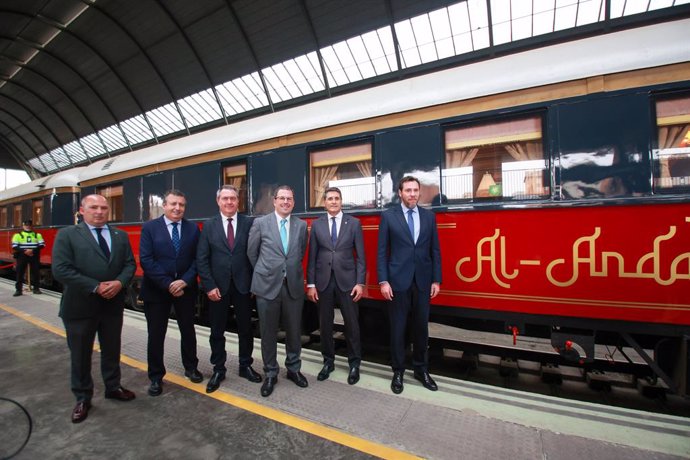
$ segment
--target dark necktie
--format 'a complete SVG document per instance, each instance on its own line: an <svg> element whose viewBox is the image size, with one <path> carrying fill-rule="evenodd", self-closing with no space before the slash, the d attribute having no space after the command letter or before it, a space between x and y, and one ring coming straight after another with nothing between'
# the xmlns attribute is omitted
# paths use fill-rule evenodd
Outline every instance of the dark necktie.
<svg viewBox="0 0 690 460"><path fill-rule="evenodd" d="M97 232L97 237L98 243L102 251L108 260L110 257L110 250L108 245L104 237L103 237L101 231L102 233L103 228L95 228L96 234Z"/></svg>
<svg viewBox="0 0 690 460"><path fill-rule="evenodd" d="M410 232L413 241L414 243L415 234L414 229L413 210L412 211L411 209L407 211L407 221Z"/></svg>
<svg viewBox="0 0 690 460"><path fill-rule="evenodd" d="M332 243L334 247L335 247L337 240L337 235L336 218L332 216L331 237Z"/></svg>
<svg viewBox="0 0 690 460"><path fill-rule="evenodd" d="M234 246L234 231L232 222L233 218L228 218L227 221L227 241L230 248L232 250Z"/></svg>
<svg viewBox="0 0 690 460"><path fill-rule="evenodd" d="M172 243L175 250L176 254L179 254L180 246L180 238L178 228L178 222L172 222Z"/></svg>

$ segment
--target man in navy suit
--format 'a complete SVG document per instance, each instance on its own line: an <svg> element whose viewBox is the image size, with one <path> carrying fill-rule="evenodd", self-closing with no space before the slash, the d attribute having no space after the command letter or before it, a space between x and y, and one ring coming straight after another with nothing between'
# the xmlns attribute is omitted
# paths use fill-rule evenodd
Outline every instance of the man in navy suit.
<svg viewBox="0 0 690 460"><path fill-rule="evenodd" d="M364 288L366 269L362 228L359 220L342 212L342 193L337 187L329 187L324 194L325 206L327 213L315 220L312 224L309 242L309 254L307 272L307 297L319 306L320 332L324 365L316 378L320 381L328 379L330 373L334 371L334 361L335 355L333 335L334 305L338 304L344 318L349 367L348 382L351 386L360 380L359 370L361 359L361 351L358 308L357 302L362 296Z"/></svg>
<svg viewBox="0 0 690 460"><path fill-rule="evenodd" d="M237 188L231 185L224 185L217 192L217 202L220 213L204 223L197 251L197 267L203 288L209 300L209 312L211 356L210 360L214 367L212 376L207 385L206 392L210 393L217 390L225 378L226 370L225 363L227 358L224 335L230 306L234 307L239 339L239 375L252 382L261 382L262 378L252 367L253 337L251 319L251 307L250 288L252 277L252 267L247 256L247 239L253 218L238 214L239 196Z"/></svg>
<svg viewBox="0 0 690 460"><path fill-rule="evenodd" d="M405 369L405 334L408 314L411 314L413 325L413 355L414 377L422 383L424 387L432 391L437 391L437 385L428 373L428 326L430 302L440 291L441 275L441 265L440 248L435 216L432 212L417 206L420 190L419 180L411 176L405 176L399 181L398 192L401 202L400 206L394 206L382 213L379 232L377 268L381 294L389 302L388 307L390 327L393 377L391 385L392 391L396 394L403 392L403 377Z"/></svg>
<svg viewBox="0 0 690 460"><path fill-rule="evenodd" d="M196 224L183 218L186 206L186 197L180 190L171 190L164 193L163 207L164 215L145 223L142 227L140 242L140 264L144 273L140 297L143 299L148 331L147 357L148 361L148 376L151 382L148 392L149 396L159 396L162 392L162 380L166 372L164 364L164 345L171 305L174 309L181 337L181 355L186 377L195 383L201 382L204 378L197 368L198 363L194 316L198 288L197 284L196 253L200 233Z"/></svg>

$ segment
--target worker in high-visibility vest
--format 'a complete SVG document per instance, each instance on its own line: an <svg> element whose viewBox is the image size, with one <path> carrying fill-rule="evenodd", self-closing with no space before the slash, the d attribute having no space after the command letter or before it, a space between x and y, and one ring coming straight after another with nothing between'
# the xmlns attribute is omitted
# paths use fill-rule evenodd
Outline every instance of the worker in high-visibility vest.
<svg viewBox="0 0 690 460"><path fill-rule="evenodd" d="M33 287L34 294L42 294L39 286L40 256L40 251L45 245L42 235L34 231L32 227L32 220L25 220L22 224L22 231L15 234L12 239L12 247L14 252L14 256L17 260L16 269L17 276L15 285L16 289L14 296L21 296L24 277L27 265L30 266L31 283Z"/></svg>

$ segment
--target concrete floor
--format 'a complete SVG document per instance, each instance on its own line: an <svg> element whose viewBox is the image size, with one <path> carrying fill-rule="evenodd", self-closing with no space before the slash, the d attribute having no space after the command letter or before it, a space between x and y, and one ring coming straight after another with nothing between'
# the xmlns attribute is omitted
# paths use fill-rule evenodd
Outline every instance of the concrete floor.
<svg viewBox="0 0 690 460"><path fill-rule="evenodd" d="M123 335L123 385L137 393L137 399L127 403L103 399L103 388L99 373L100 356L94 352L96 392L88 419L80 424L72 424L69 419L74 400L69 388L68 352L57 311L57 299L46 295L11 298L12 287L0 287L0 397L18 401L31 415L34 425L29 443L15 459L54 458L180 458L191 459L240 458L392 458L419 457L445 459L465 458L558 459L661 459L690 458L690 419L576 402L438 377L440 391L433 393L422 388L408 373L403 394L397 397L390 392L390 370L377 364L363 363L361 383L352 387L346 384L346 362L339 360L330 380L318 383L315 376L321 366L319 354L306 349L303 354L303 370L309 381L308 389L301 389L285 379L283 370L273 396L261 399L258 386L236 376L236 339L228 333L228 377L216 393L205 395L205 383L193 384L182 377L176 328L172 322L166 342L166 364L168 368L163 395L154 399L146 394L148 383L145 371L145 321L141 315L126 313ZM0 398L0 459L8 456L20 447L28 432L27 418L17 406ZM200 369L208 379L210 372L207 329L198 328ZM255 360L260 354L257 340ZM254 368L262 369L258 358Z"/></svg>

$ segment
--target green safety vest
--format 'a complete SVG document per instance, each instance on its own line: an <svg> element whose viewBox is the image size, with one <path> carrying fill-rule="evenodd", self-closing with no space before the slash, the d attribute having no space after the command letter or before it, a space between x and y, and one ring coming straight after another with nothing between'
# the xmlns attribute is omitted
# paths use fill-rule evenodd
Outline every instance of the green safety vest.
<svg viewBox="0 0 690 460"><path fill-rule="evenodd" d="M42 235L33 231L29 232L23 230L19 233L14 234L12 241L12 248L17 251L22 251L28 249L42 249L45 245Z"/></svg>

